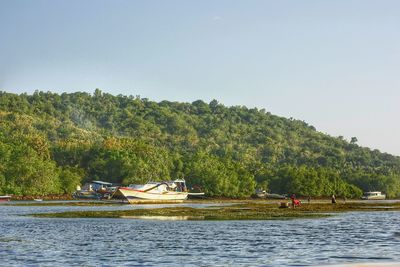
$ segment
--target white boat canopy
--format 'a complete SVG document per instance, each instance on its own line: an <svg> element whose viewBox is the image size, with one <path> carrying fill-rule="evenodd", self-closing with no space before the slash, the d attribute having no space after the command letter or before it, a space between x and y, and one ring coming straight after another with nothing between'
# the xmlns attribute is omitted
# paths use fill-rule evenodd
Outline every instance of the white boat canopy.
<svg viewBox="0 0 400 267"><path fill-rule="evenodd" d="M110 185L111 187L112 183L100 181L92 181L91 183L103 185Z"/></svg>

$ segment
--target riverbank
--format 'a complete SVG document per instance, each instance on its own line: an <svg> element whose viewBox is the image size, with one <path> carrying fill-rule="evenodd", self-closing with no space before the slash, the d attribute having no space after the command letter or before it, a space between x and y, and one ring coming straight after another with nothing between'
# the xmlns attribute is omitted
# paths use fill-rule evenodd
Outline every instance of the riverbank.
<svg viewBox="0 0 400 267"><path fill-rule="evenodd" d="M32 214L30 216L46 218L140 218L142 217L148 219L154 217L155 219L160 218L183 218L189 220L274 220L278 219L283 220L297 218L320 218L334 215L335 213L361 211L400 211L400 202L388 203L362 202L351 202L338 204L324 203L307 203L295 208L280 208L278 203L242 202L244 203L234 203L228 206L220 206L216 205L205 208L179 207L170 207L150 209L119 210L115 211L79 211L52 213Z"/></svg>
<svg viewBox="0 0 400 267"><path fill-rule="evenodd" d="M55 199L49 198L42 201L36 201L32 198L24 198L19 200L13 199L11 201L0 203L0 205L23 206L53 206L78 205L82 206L89 205L99 205L120 204L122 205L129 204L126 200L120 199L103 200L87 199ZM225 203L233 204L237 203L270 204L274 204L278 205L282 202L290 202L290 200L270 199L253 198L241 199L219 198L205 198L201 199L190 199L183 202L185 204L227 204ZM368 205L376 203L393 203L400 202L400 199L393 199L381 201L382 200L368 200L351 199L347 200L338 200L337 204L352 203L364 203ZM323 198L319 199L313 199L310 203L305 199L300 199L303 205L331 203L331 199ZM145 202L137 204L143 205L166 204L164 203Z"/></svg>
<svg viewBox="0 0 400 267"><path fill-rule="evenodd" d="M123 205L127 203L125 203L118 201L89 201L75 200L67 201L63 200L49 201L34 201L28 200L30 201L13 201L1 203L0 205L15 206L97 206L118 205Z"/></svg>

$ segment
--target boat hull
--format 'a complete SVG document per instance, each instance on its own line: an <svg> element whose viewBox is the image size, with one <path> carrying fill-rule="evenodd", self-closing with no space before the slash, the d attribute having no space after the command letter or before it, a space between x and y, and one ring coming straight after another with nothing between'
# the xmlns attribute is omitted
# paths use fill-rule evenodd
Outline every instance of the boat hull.
<svg viewBox="0 0 400 267"><path fill-rule="evenodd" d="M147 199L131 198L127 198L129 204L169 204L182 203L185 201L183 200L161 200Z"/></svg>
<svg viewBox="0 0 400 267"><path fill-rule="evenodd" d="M80 199L101 199L102 197L102 195L93 191L80 190L73 193L73 198Z"/></svg>
<svg viewBox="0 0 400 267"><path fill-rule="evenodd" d="M365 192L364 197L363 195L362 199L367 200L382 200L386 199L386 195L381 193L380 191L371 191L369 192Z"/></svg>
<svg viewBox="0 0 400 267"><path fill-rule="evenodd" d="M384 195L380 195L382 196L374 196L362 197L363 200L385 200L386 198L386 196Z"/></svg>
<svg viewBox="0 0 400 267"><path fill-rule="evenodd" d="M0 202L6 202L10 201L11 197L12 196L0 196Z"/></svg>
<svg viewBox="0 0 400 267"><path fill-rule="evenodd" d="M175 203L182 202L187 199L189 193L185 192L178 192L170 191L157 193L151 192L145 192L145 191L128 188L119 188L119 192L131 203Z"/></svg>

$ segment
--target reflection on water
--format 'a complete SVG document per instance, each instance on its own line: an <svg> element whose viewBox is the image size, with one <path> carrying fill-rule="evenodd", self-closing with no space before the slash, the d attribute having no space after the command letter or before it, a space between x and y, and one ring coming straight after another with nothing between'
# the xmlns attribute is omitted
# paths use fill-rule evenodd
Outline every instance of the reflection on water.
<svg viewBox="0 0 400 267"><path fill-rule="evenodd" d="M62 207L48 207L0 206L0 257L2 266L38 266L53 266L57 265L80 266L118 265L207 266L247 265L255 266L320 265L363 262L400 262L399 237L400 213L395 211L381 212L362 212L341 214L332 218L314 219L302 219L279 221L179 221L115 219L56 219L23 217L18 215L41 212L88 210L130 209L134 206ZM141 208L153 208L159 206L142 204Z"/></svg>
<svg viewBox="0 0 400 267"><path fill-rule="evenodd" d="M192 220L202 220L206 217L202 216L122 216L119 218L129 219L133 219L152 220L166 220L173 221Z"/></svg>

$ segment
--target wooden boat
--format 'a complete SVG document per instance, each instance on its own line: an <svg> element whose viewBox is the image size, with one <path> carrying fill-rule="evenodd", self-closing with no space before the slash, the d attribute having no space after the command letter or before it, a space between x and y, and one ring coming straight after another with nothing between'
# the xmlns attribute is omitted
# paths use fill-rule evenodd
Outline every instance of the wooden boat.
<svg viewBox="0 0 400 267"><path fill-rule="evenodd" d="M12 196L8 196L7 195L3 196L0 196L0 202L6 202L10 201L11 197Z"/></svg>
<svg viewBox="0 0 400 267"><path fill-rule="evenodd" d="M386 199L386 195L381 193L380 191L371 191L369 192L365 192L363 197L362 198L362 199L367 200L382 200Z"/></svg>
<svg viewBox="0 0 400 267"><path fill-rule="evenodd" d="M102 195L92 190L78 190L72 194L73 198L82 199L101 199L102 197Z"/></svg>
<svg viewBox="0 0 400 267"><path fill-rule="evenodd" d="M112 186L114 185L111 183L100 181L92 181L92 182L85 184L82 189L79 186L76 191L72 194L73 198L84 199L109 199L114 192L115 192L117 188Z"/></svg>
<svg viewBox="0 0 400 267"><path fill-rule="evenodd" d="M185 180L181 179L177 179L177 180L165 182L149 182L145 184L141 185L130 185L127 187L120 187L116 193L117 195L120 194L124 196L130 203L142 203L146 202L153 203L171 203L182 202L187 199L189 195L197 196L204 195L204 193L189 193L185 184Z"/></svg>

